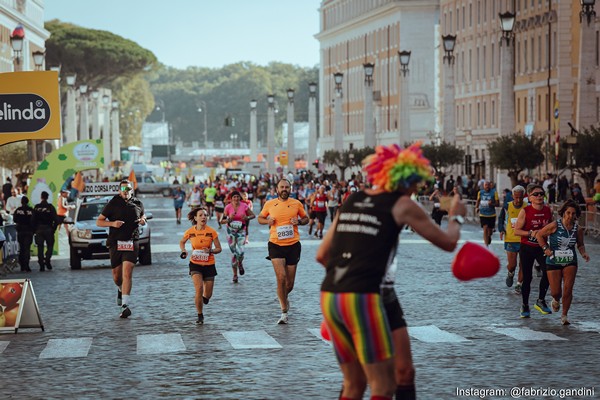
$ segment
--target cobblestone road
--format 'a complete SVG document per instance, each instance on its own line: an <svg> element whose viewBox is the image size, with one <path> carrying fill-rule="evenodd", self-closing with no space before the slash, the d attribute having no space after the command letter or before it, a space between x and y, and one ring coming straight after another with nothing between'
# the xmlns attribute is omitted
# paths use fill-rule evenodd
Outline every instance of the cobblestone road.
<svg viewBox="0 0 600 400"><path fill-rule="evenodd" d="M170 201L159 198L144 198L146 207L153 212L153 266L135 268L131 319L119 319L108 261L84 261L82 271L70 271L67 257L58 256L50 273L13 274L10 278L31 277L46 331L31 329L0 335L0 356L3 366L0 381L0 399L174 398L209 399L336 399L342 379L330 345L319 338L319 285L323 277L322 267L313 260L319 241L307 238L306 228L302 228L303 254L298 273L296 287L291 296L290 325L276 325L279 314L274 275L266 256L267 229L253 222L245 263L247 274L233 285L224 229L219 231L225 251L217 257L218 273L214 295L205 311L205 326L195 326L194 292L185 261L179 259L177 242L188 225L175 225ZM398 256L400 267L397 288L409 324L420 399L457 399L457 389L482 388L506 390L506 395L485 398L508 398L511 387L595 388L594 397L600 397L600 377L598 358L600 351L600 313L598 309L600 246L587 240L592 262L583 264L577 278L569 328L560 325L560 316L533 314L530 320L518 319L520 298L504 286L505 269L494 278L465 283L457 281L450 272L451 255L438 250L408 231L403 233ZM463 226L463 239L482 242L479 227ZM491 247L505 262L501 243L496 240ZM522 396L522 398L552 398L540 396Z"/></svg>

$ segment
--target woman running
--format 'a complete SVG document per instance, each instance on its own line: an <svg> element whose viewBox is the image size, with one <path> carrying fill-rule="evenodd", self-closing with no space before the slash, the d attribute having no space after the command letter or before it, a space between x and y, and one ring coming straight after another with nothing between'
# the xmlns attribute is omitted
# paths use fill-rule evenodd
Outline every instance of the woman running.
<svg viewBox="0 0 600 400"><path fill-rule="evenodd" d="M249 193L245 191L241 192L242 197L241 201L246 204L247 204L249 208L253 213L253 205L252 201L249 197ZM249 220L246 224L245 229L245 239L244 243L246 246L249 242Z"/></svg>
<svg viewBox="0 0 600 400"><path fill-rule="evenodd" d="M232 202L226 206L224 211L223 222L227 224L228 244L233 255L231 260L232 264L233 278L234 283L238 283L238 270L240 275L244 275L245 271L243 266L244 252L244 244L246 236L246 232L245 227L251 219L255 218L255 216L246 203L241 202L241 194L237 191L233 191L230 196Z"/></svg>
<svg viewBox="0 0 600 400"><path fill-rule="evenodd" d="M218 223L218 228L221 229L222 225L221 220L222 220L225 207L226 193L227 192L224 193L221 189L215 196L215 202L214 207L215 209L216 219Z"/></svg>
<svg viewBox="0 0 600 400"><path fill-rule="evenodd" d="M562 296L563 308L560 322L564 325L569 325L568 314L572 301L572 293L578 266L576 246L584 260L589 263L590 258L585 249L584 240L584 230L579 225L577 220L581 214L580 206L572 199L568 199L558 210L559 218L545 226L537 232L536 237L546 257L546 266L552 299L551 305L553 312L558 312L560 308L560 301Z"/></svg>
<svg viewBox="0 0 600 400"><path fill-rule="evenodd" d="M222 250L218 237L218 233L212 228L207 226L208 212L205 208L195 208L190 211L187 216L193 226L186 231L180 242L181 258L185 259L187 255L185 244L189 239L192 245L192 252L189 265L189 270L195 289L195 303L198 315L196 324L204 324L203 305L208 304L213 292L214 280L217 274L214 255L220 253Z"/></svg>

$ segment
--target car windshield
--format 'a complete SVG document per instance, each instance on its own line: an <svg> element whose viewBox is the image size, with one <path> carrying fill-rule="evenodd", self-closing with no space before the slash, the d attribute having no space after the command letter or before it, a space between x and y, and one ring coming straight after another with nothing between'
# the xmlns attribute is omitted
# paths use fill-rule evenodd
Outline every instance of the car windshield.
<svg viewBox="0 0 600 400"><path fill-rule="evenodd" d="M106 203L85 203L80 206L79 212L77 217L77 221L83 221L96 220L101 213Z"/></svg>

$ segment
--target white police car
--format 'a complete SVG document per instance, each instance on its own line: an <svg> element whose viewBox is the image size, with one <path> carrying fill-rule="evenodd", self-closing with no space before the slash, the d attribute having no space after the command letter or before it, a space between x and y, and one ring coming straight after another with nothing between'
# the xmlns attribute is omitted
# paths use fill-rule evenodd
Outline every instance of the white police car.
<svg viewBox="0 0 600 400"><path fill-rule="evenodd" d="M109 250L106 244L109 228L96 226L96 221L107 203L112 199L117 192L119 183L103 183L106 188L99 186L101 184L86 184L86 189L82 194L74 213L74 217L65 219L65 223L72 224L69 234L70 260L71 269L81 269L81 260L102 259L109 259ZM152 265L151 248L151 231L150 226L147 222L145 226L139 226L139 253L138 260L141 265ZM152 213L146 212L146 220L152 219ZM111 187L116 184L116 190ZM94 188L103 190L93 190Z"/></svg>

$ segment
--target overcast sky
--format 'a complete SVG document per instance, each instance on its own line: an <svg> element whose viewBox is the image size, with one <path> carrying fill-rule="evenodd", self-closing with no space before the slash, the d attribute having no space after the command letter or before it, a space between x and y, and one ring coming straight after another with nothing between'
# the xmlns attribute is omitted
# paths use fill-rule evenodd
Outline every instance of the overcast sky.
<svg viewBox="0 0 600 400"><path fill-rule="evenodd" d="M189 66L196 66L216 68L240 61L250 61L263 66L274 60L309 67L319 64L319 47L314 35L318 33L320 0L100 0L45 0L45 20L57 19L84 27L109 31L136 42L156 55L159 61L167 65L183 69Z"/></svg>

